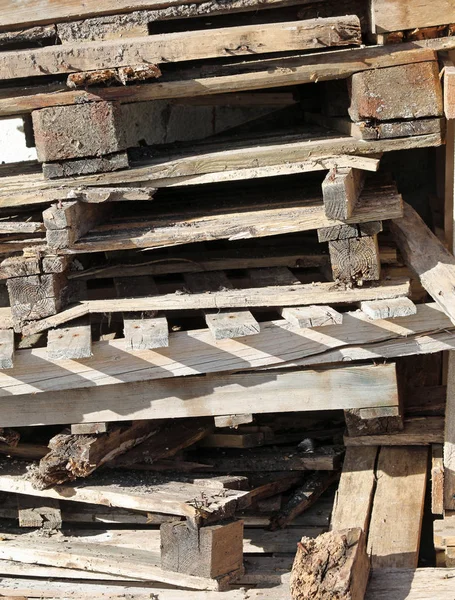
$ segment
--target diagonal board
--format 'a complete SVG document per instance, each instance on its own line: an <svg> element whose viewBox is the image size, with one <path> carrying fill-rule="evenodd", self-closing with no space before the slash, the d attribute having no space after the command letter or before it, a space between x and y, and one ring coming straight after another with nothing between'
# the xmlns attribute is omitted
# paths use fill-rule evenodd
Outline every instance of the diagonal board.
<svg viewBox="0 0 455 600"><path fill-rule="evenodd" d="M225 415L227 410L230 414L284 412L376 407L381 406L398 407L398 397L395 364L386 364L379 366L360 366L278 373L255 373L236 375L219 375L187 378L183 387L180 378L164 379L160 381L117 384L98 387L69 390L63 395L60 391L47 393L5 397L0 400L1 425L7 427L34 425L99 422L220 415ZM365 385L369 392L365 394Z"/></svg>

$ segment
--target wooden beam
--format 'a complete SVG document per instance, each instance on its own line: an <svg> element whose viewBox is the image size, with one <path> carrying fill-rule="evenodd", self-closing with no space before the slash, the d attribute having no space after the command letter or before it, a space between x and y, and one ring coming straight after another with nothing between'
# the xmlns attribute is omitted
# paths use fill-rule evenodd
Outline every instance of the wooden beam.
<svg viewBox="0 0 455 600"><path fill-rule="evenodd" d="M404 0L370 0L371 25L373 33L416 29L455 22L455 7L450 0L432 0L431 6L424 1Z"/></svg>
<svg viewBox="0 0 455 600"><path fill-rule="evenodd" d="M370 318L374 320L383 319L403 317L409 316L417 313L417 306L408 298L397 298L397 299L374 301L365 301L360 303L361 310Z"/></svg>
<svg viewBox="0 0 455 600"><path fill-rule="evenodd" d="M447 386L445 421L444 446L444 506L445 510L455 510L455 353L450 351L448 359Z"/></svg>
<svg viewBox="0 0 455 600"><path fill-rule="evenodd" d="M228 57L264 53L316 49L334 46L361 45L360 21L356 15L280 23L211 29L209 37L204 30L186 31L149 36L142 38L127 38L121 41L117 40L99 41L70 44L59 46L47 46L39 49L4 52L0 57L0 79L9 79L94 70L133 65L139 62L152 64L196 60L218 57Z"/></svg>
<svg viewBox="0 0 455 600"><path fill-rule="evenodd" d="M31 496L17 494L19 526L22 527L41 528L48 530L60 529L62 525L62 518L59 501L55 499L43 499Z"/></svg>
<svg viewBox="0 0 455 600"><path fill-rule="evenodd" d="M325 213L328 218L339 220L345 220L351 217L353 213L363 187L365 179L365 173L361 170L349 168L332 169L323 181L322 188Z"/></svg>
<svg viewBox="0 0 455 600"><path fill-rule="evenodd" d="M364 281L374 281L379 280L381 271L377 234L373 236L364 236L356 238L342 239L328 242L333 279L337 281L350 282L362 285Z"/></svg>
<svg viewBox="0 0 455 600"><path fill-rule="evenodd" d="M114 86L89 90L69 90L65 85L43 86L26 90L22 87L10 90L4 96L0 95L0 116L23 114L39 108L76 104L82 100L94 102L102 101L141 102L149 100L204 96L211 94L259 89L274 88L334 79L345 79L354 73L366 70L418 62L427 62L435 59L435 51L449 50L455 48L455 41L450 36L446 38L422 42L415 42L386 47L379 46L311 54L297 57L293 56L243 63L241 69L237 64L227 65L208 74L193 69L188 79L181 74L176 76L175 80L155 82L148 85Z"/></svg>
<svg viewBox="0 0 455 600"><path fill-rule="evenodd" d="M49 330L48 335L47 347L48 355L51 360L81 359L91 357L91 328L89 324L86 325L70 325L69 327L53 329Z"/></svg>
<svg viewBox="0 0 455 600"><path fill-rule="evenodd" d="M390 227L405 262L418 276L423 287L442 308L455 324L455 258L431 231L412 207L404 203L404 217L390 221Z"/></svg>
<svg viewBox="0 0 455 600"><path fill-rule="evenodd" d="M173 378L150 383L144 382L68 390L63 396L60 391L43 394L7 396L1 399L2 425L8 427L32 425L120 421L176 417L218 415L225 415L227 405L234 413L249 412L256 413L275 412L279 406L280 412L318 410L322 407L327 410L361 407L396 406L398 402L395 368L393 364L378 366L364 366L318 371L304 371L288 373L253 373L245 375L235 375L188 378L183 389L179 379ZM368 381L369 395L365 396L361 382ZM126 396L129 400L126 407L124 400Z"/></svg>
<svg viewBox="0 0 455 600"><path fill-rule="evenodd" d="M115 339L108 342L95 342L92 347L93 356L84 362L68 360L62 362L50 360L45 347L16 351L14 369L0 373L0 405L4 397L34 393L34 398L43 392L83 387L104 386L120 379L126 383L225 371L278 367L362 359L371 360L418 353L435 352L455 347L453 336L454 328L447 316L434 304L417 305L417 314L395 320L372 321L360 311L343 313L343 323L310 329L291 328L285 319L261 323L261 332L255 336L253 345L234 340L215 341L211 333L206 329L172 333L170 349L151 350L137 352L130 349L124 339Z"/></svg>
<svg viewBox="0 0 455 600"><path fill-rule="evenodd" d="M432 461L431 472L431 510L434 515L444 515L444 472L443 449L443 444L432 444L432 453L431 457Z"/></svg>
<svg viewBox="0 0 455 600"><path fill-rule="evenodd" d="M442 444L444 436L444 418L440 417L414 417L405 420L403 431L385 434L379 434L355 436L350 435L344 437L344 442L346 446L367 446L371 445L376 446L425 446L435 444Z"/></svg>
<svg viewBox="0 0 455 600"><path fill-rule="evenodd" d="M377 487L375 492L368 538L368 551L371 556L373 569L392 568L415 568L418 562L427 473L428 449L408 446L399 448L381 447L377 467Z"/></svg>
<svg viewBox="0 0 455 600"><path fill-rule="evenodd" d="M289 307L281 309L280 312L284 319L294 326L301 328L310 328L341 324L343 321L343 314L338 312L329 306L309 306L307 307Z"/></svg>

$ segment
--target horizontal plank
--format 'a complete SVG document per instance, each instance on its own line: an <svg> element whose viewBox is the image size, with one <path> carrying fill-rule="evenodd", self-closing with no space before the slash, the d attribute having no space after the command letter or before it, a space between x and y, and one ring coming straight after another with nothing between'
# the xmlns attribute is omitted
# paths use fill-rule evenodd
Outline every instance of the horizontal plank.
<svg viewBox="0 0 455 600"><path fill-rule="evenodd" d="M415 446L437 444L443 443L444 439L444 417L416 417L404 420L404 430L396 433L359 436L344 436L344 445L349 446Z"/></svg>
<svg viewBox="0 0 455 600"><path fill-rule="evenodd" d="M341 17L335 17L212 29L209 36L206 30L194 30L152 35L144 37L130 38L46 46L38 49L8 51L0 53L0 80L106 69L145 63L153 64L267 53L327 48L331 46L361 45L360 21L356 15Z"/></svg>
<svg viewBox="0 0 455 600"><path fill-rule="evenodd" d="M345 285L328 282L287 286L271 286L260 288L229 289L212 292L189 294L178 292L159 296L83 301L63 310L57 314L37 321L31 321L21 329L26 336L51 328L76 318L89 314L121 312L137 312L173 310L194 310L234 308L272 307L345 304L367 300L376 300L407 296L410 292L408 279L396 279L374 285L350 289Z"/></svg>
<svg viewBox="0 0 455 600"><path fill-rule="evenodd" d="M175 378L149 382L116 384L86 389L68 390L63 396L60 391L43 394L4 396L0 401L0 408L2 415L2 426L9 427L32 425L121 421L142 419L177 418L191 416L225 415L227 405L233 413L249 412L254 413L282 412L398 406L395 369L393 364L378 366L357 366L316 371L312 370L281 373L253 373L245 375L218 375L188 378L183 389L180 380ZM364 394L364 385L368 385L369 395Z"/></svg>
<svg viewBox="0 0 455 600"><path fill-rule="evenodd" d="M451 23L455 22L455 6L451 0L432 0L430 4L425 0L371 0L370 5L372 32L377 33L406 30L417 29Z"/></svg>
<svg viewBox="0 0 455 600"><path fill-rule="evenodd" d="M174 75L172 79L164 78L151 84L103 87L84 90L70 90L63 84L53 84L45 86L28 86L0 92L0 116L4 116L27 113L40 108L75 104L81 101L98 101L141 102L158 99L187 98L221 93L273 88L322 81L347 78L355 73L371 69L428 61L436 59L435 50L449 50L455 48L455 40L450 37L431 41L433 48L425 48L426 43L415 42L393 46L381 46L358 48L298 56L294 56L243 63L240 67L236 64L226 65L214 72L194 69L187 77L184 73Z"/></svg>
<svg viewBox="0 0 455 600"><path fill-rule="evenodd" d="M24 349L16 351L13 368L0 372L0 398L26 394L37 396L44 392L107 385L117 382L132 382L236 370L280 367L306 361L308 365L323 361L326 353L336 352L335 361L355 360L356 353L360 353L359 360L381 358L381 350L376 345L385 343L391 357L398 356L409 346L411 352L425 351L425 344L433 344L438 331L446 340L444 349L454 348L453 334L454 328L447 316L435 304L417 305L417 314L398 319L371 321L360 311L344 313L343 323L308 329L293 327L283 320L261 323L261 331L245 344L242 340L215 340L207 329L170 333L170 347L151 350L132 351L124 339L93 343L91 359L58 361L50 359L45 348ZM394 343L398 345L397 354L393 353ZM435 351L442 349L437 345Z"/></svg>

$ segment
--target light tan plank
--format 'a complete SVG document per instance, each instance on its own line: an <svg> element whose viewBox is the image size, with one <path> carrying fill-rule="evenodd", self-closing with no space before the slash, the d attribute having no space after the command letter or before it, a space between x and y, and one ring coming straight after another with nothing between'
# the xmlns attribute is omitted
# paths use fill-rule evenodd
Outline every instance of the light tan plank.
<svg viewBox="0 0 455 600"><path fill-rule="evenodd" d="M370 7L372 22L372 31L376 33L405 30L428 27L437 25L448 24L455 22L455 6L451 0L432 0L430 4L425 0L370 0Z"/></svg>

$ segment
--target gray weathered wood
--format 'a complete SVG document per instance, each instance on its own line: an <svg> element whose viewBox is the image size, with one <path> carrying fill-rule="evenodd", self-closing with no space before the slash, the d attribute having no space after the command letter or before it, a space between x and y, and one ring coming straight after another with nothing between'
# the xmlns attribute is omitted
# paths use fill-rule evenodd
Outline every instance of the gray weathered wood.
<svg viewBox="0 0 455 600"><path fill-rule="evenodd" d="M32 496L17 494L19 525L21 527L42 528L47 530L60 529L62 525L62 518L59 501L56 499L49 498L45 499Z"/></svg>
<svg viewBox="0 0 455 600"><path fill-rule="evenodd" d="M65 327L48 330L48 336L47 347L48 355L51 360L82 359L92 356L91 347L91 328L88 323L87 325L72 325Z"/></svg>
<svg viewBox="0 0 455 600"><path fill-rule="evenodd" d="M2 329L0 332L0 369L9 369L13 368L14 352L14 333L12 329Z"/></svg>
<svg viewBox="0 0 455 600"><path fill-rule="evenodd" d="M293 325L302 328L309 328L340 324L343 322L343 314L338 312L329 306L309 306L307 307L289 307L281 309L280 312L283 318Z"/></svg>
<svg viewBox="0 0 455 600"><path fill-rule="evenodd" d="M374 320L391 318L404 317L416 314L417 308L415 304L408 298L398 298L396 299L377 301L365 301L360 303L361 310L370 318Z"/></svg>
<svg viewBox="0 0 455 600"><path fill-rule="evenodd" d="M334 281L353 282L361 284L365 281L374 281L379 280L381 271L379 251L377 235L354 238L344 239L329 242L329 251L333 277Z"/></svg>
<svg viewBox="0 0 455 600"><path fill-rule="evenodd" d="M366 173L357 169L347 168L332 169L328 174L323 182L322 187L323 199L326 217L333 219L345 220L351 217L363 187Z"/></svg>

